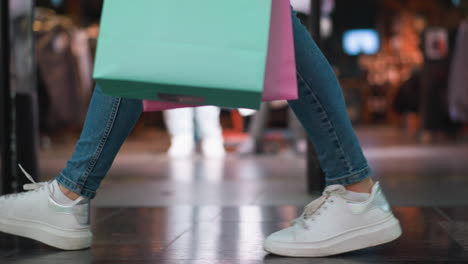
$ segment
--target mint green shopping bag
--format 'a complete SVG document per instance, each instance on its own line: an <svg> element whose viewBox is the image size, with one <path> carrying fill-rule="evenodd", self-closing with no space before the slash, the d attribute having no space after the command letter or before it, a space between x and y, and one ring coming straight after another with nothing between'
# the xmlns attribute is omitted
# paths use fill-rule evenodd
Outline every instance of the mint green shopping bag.
<svg viewBox="0 0 468 264"><path fill-rule="evenodd" d="M258 108L261 101L264 81L272 0L137 0L133 1L123 0L105 0L94 73L94 77L105 93L113 96L117 96L201 105L213 105L237 108Z"/></svg>

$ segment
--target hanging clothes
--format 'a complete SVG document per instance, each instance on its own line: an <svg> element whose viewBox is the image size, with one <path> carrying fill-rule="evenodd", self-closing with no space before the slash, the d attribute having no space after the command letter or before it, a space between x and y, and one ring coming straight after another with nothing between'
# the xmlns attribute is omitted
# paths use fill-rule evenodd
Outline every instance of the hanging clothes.
<svg viewBox="0 0 468 264"><path fill-rule="evenodd" d="M49 104L49 109L46 122L49 129L52 130L68 125L81 123L82 119L82 108L81 96L79 96L79 77L76 73L78 72L73 56L71 48L71 36L65 28L59 25L52 30L37 36L36 55L40 78L44 83L45 89L47 93Z"/></svg>
<svg viewBox="0 0 468 264"><path fill-rule="evenodd" d="M454 121L468 123L468 20L465 20L459 27L454 54L450 69L448 94L449 104L449 111L451 119Z"/></svg>
<svg viewBox="0 0 468 264"><path fill-rule="evenodd" d="M39 86L40 90L41 120L41 131L46 132L69 126L76 127L81 126L85 116L87 102L91 94L91 88L92 82L91 77L92 65L88 42L84 30L77 30L68 19L49 13L42 11L40 16L36 18L37 24L42 25L41 29L35 31L36 36L36 47L35 47Z"/></svg>

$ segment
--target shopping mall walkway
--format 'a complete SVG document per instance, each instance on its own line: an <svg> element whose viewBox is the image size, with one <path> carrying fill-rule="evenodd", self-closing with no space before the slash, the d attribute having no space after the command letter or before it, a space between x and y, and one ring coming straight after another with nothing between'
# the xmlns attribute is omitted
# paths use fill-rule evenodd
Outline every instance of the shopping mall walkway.
<svg viewBox="0 0 468 264"><path fill-rule="evenodd" d="M141 263L210 264L237 263L241 264L276 263L426 263L441 262L468 263L468 144L455 143L426 146L416 145L407 140L397 131L385 128L357 130L375 174L375 179L381 181L396 214L402 223L404 235L394 243L325 259L298 259L278 257L266 254L262 249L262 240L270 233L288 225L300 212L302 206L319 194L307 195L305 188L305 160L290 153L241 158L231 154L225 162L204 160L199 157L189 160L170 161L145 141L132 139L128 141L117 158L115 164L93 204L92 223L95 236L94 245L90 250L74 252L61 252L26 239L0 234L0 263ZM67 147L43 152L41 164L44 179L48 179L59 171L71 149Z"/></svg>

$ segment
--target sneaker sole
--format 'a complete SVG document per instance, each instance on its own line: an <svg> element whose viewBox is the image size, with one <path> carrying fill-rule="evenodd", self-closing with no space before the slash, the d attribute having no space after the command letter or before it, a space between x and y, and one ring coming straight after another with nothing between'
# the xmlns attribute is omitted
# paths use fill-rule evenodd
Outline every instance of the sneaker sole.
<svg viewBox="0 0 468 264"><path fill-rule="evenodd" d="M265 240L264 248L266 251L277 255L291 257L321 257L330 256L384 244L392 241L400 237L402 233L399 221L392 215L392 216L380 223L350 231L339 236L323 241L312 243L292 243L288 244Z"/></svg>
<svg viewBox="0 0 468 264"><path fill-rule="evenodd" d="M65 231L65 230L55 228L41 223L12 219L0 219L0 231L6 233L36 240L53 247L64 250L79 250L89 248L92 242L92 233L88 230Z"/></svg>

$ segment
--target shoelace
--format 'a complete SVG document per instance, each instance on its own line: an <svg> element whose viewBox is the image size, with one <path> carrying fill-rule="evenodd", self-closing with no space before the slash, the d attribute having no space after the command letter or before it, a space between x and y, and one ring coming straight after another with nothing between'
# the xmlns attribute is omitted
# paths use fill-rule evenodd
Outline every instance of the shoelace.
<svg viewBox="0 0 468 264"><path fill-rule="evenodd" d="M45 187L48 186L48 182L42 182L38 183L34 181L33 177L28 173L26 171L19 163L18 166L23 173L26 177L31 183L25 184L23 186L23 190L28 191L39 191L40 189ZM15 193L2 196L6 199L16 198L16 197L24 195L27 192L22 192L18 193Z"/></svg>
<svg viewBox="0 0 468 264"><path fill-rule="evenodd" d="M27 191L36 190L40 188L41 187L48 185L48 182L42 182L38 183L34 181L33 177L28 173L26 171L19 163L18 166L23 173L31 183L23 185L23 190Z"/></svg>
<svg viewBox="0 0 468 264"><path fill-rule="evenodd" d="M23 190L28 191L28 192L15 193L6 195L3 197L7 199L12 198L14 198L23 195L31 191L38 191L42 189L43 188L49 188L49 193L51 193L49 185L50 185L50 182L36 182L30 174L19 164L17 165L26 177L31 183L25 184L23 186ZM70 206L73 206L79 203L85 198L81 197L80 197L74 201Z"/></svg>
<svg viewBox="0 0 468 264"><path fill-rule="evenodd" d="M340 185L331 185L326 188L323 193L322 196L313 201L307 205L304 209L304 211L301 216L293 221L293 225L299 225L306 229L309 229L308 221L315 221L316 217L321 215L320 208L325 210L328 208L326 204L327 202L334 203L334 199L330 198L333 193L341 194L346 192L345 188Z"/></svg>

